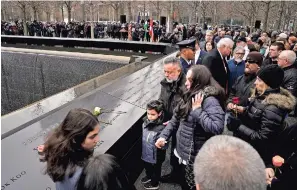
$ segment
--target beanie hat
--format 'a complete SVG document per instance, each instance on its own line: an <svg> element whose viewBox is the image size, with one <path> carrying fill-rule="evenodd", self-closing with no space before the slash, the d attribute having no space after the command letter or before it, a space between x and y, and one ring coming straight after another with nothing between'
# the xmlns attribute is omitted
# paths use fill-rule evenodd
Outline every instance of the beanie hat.
<svg viewBox="0 0 297 190"><path fill-rule="evenodd" d="M285 38L286 40L288 36L286 35L288 34L283 33L279 34L280 39L281 38Z"/></svg>
<svg viewBox="0 0 297 190"><path fill-rule="evenodd" d="M257 76L267 84L267 85L273 89L278 88L279 88L283 81L284 76L284 72L282 68L281 68L276 64L273 64L262 67L257 73Z"/></svg>
<svg viewBox="0 0 297 190"><path fill-rule="evenodd" d="M247 57L246 59L247 61L251 61L251 63L255 63L260 66L262 65L263 59L262 54L258 52L250 52Z"/></svg>

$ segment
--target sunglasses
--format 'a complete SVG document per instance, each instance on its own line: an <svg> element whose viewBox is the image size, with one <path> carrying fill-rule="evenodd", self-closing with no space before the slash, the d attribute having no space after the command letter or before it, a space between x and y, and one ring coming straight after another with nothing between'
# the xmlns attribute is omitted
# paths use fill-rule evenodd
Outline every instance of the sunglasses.
<svg viewBox="0 0 297 190"><path fill-rule="evenodd" d="M246 60L247 63L252 64L257 64L258 62L259 61L250 60Z"/></svg>

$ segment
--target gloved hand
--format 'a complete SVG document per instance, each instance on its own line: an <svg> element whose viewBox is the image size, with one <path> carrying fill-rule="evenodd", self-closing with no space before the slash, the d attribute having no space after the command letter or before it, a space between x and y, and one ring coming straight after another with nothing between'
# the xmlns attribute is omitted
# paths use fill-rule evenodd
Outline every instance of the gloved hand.
<svg viewBox="0 0 297 190"><path fill-rule="evenodd" d="M239 127L241 125L241 121L237 118L231 115L227 118L227 128L231 131L236 131Z"/></svg>

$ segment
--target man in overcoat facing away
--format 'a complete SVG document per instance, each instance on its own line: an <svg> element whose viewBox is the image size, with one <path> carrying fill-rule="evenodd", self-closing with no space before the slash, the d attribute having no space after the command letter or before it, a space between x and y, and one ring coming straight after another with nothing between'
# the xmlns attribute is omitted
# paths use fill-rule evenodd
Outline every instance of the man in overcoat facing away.
<svg viewBox="0 0 297 190"><path fill-rule="evenodd" d="M234 43L231 39L227 38L222 38L218 43L216 48L210 51L204 58L202 62L202 64L206 66L210 71L215 80L225 89L225 93L228 94L228 87L229 71L226 59L226 56L229 56L233 47Z"/></svg>

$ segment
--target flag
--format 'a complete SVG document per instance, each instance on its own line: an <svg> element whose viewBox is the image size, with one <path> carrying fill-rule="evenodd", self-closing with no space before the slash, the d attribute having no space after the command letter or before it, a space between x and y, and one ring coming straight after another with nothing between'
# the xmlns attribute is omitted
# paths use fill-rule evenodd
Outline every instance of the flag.
<svg viewBox="0 0 297 190"><path fill-rule="evenodd" d="M147 22L145 22L144 26L143 30L144 28L145 33L144 38L146 39L147 34L147 30L148 26Z"/></svg>
<svg viewBox="0 0 297 190"><path fill-rule="evenodd" d="M153 24L153 20L151 17L150 22L149 32L151 39L152 42L154 38Z"/></svg>
<svg viewBox="0 0 297 190"><path fill-rule="evenodd" d="M137 18L137 23L140 23L140 11Z"/></svg>
<svg viewBox="0 0 297 190"><path fill-rule="evenodd" d="M173 13L173 19L176 20L177 14L175 10Z"/></svg>

